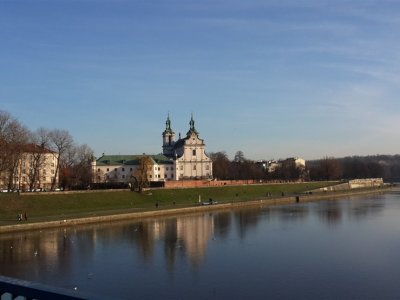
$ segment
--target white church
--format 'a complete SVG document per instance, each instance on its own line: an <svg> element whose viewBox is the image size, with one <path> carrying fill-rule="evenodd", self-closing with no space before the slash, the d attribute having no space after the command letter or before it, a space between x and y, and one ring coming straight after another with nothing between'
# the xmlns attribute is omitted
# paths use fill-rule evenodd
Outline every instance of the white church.
<svg viewBox="0 0 400 300"><path fill-rule="evenodd" d="M212 179L212 162L205 152L205 145L204 140L199 138L199 134L195 127L195 122L192 115L189 125L189 129L184 138L179 137L176 141L176 136L171 127L171 122L168 114L164 131L162 134L163 139L162 154L152 155L145 155L151 159L152 163L152 168L148 175L148 180L152 182L172 180L183 180ZM143 155L103 155L92 163L93 182L97 183L108 182L117 182L126 183L130 182L132 177L139 165L139 160Z"/></svg>

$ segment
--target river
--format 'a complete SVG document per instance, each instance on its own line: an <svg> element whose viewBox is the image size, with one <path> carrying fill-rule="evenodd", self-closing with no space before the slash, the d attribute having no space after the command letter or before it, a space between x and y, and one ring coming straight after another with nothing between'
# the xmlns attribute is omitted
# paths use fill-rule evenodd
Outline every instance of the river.
<svg viewBox="0 0 400 300"><path fill-rule="evenodd" d="M276 206L217 211L139 221L123 222L25 232L0 235L0 274L41 283L48 285L100 295L107 298L142 299L400 299L400 259L400 191L388 193L335 200Z"/></svg>

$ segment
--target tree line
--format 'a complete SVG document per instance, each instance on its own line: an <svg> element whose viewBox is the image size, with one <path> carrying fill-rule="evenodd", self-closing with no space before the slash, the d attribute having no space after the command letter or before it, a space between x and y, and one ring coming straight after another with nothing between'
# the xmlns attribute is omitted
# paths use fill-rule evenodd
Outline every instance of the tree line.
<svg viewBox="0 0 400 300"><path fill-rule="evenodd" d="M208 154L213 162L213 177L220 180L248 180L271 181L281 180L288 181L308 180L309 179L305 168L297 166L294 161L286 161L272 171L268 171L267 167L263 163L246 158L243 152L239 150L235 154L233 159L231 161L225 151L221 151Z"/></svg>
<svg viewBox="0 0 400 300"><path fill-rule="evenodd" d="M46 152L51 151L57 154L56 157L55 170L51 180L51 190L58 188L57 183L57 178L59 178L59 186L63 188L70 188L88 186L91 182L91 163L94 152L87 144L80 145L74 142L73 138L67 130L61 129L52 129L42 128L32 131L25 126L17 119L7 112L0 110L0 173L7 186L7 190L13 190L19 188L14 186L14 181L24 157L28 151L31 156L30 163L28 167L28 175L29 189L34 190L37 188L40 172L44 167Z"/></svg>
<svg viewBox="0 0 400 300"><path fill-rule="evenodd" d="M323 180L339 180L344 179L349 180L363 178L383 178L388 181L400 181L400 155L353 156L341 158L327 157L307 162L306 167L302 167L296 166L294 162L286 161L272 170L267 169L259 162L245 158L243 151L237 151L233 159L231 161L225 151L218 151L220 152L208 153L213 162L213 177L222 180L239 180L248 179L268 181L284 180L285 181L310 180L314 181Z"/></svg>
<svg viewBox="0 0 400 300"><path fill-rule="evenodd" d="M400 155L376 155L372 156L350 156L342 158L326 157L319 160L308 161L308 167L310 174L310 178L313 180L329 180L348 179L373 178L383 178L387 181L399 181L400 177Z"/></svg>

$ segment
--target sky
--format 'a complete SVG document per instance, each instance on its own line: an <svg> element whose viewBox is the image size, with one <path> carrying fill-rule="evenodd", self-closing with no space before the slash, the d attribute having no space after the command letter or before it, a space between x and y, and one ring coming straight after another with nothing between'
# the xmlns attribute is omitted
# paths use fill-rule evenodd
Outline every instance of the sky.
<svg viewBox="0 0 400 300"><path fill-rule="evenodd" d="M400 1L382 0L125 0L34 0L0 0L0 109L8 112L33 131L40 127L69 130L76 143L89 145L97 154L153 154L162 152L162 133L168 113L175 133L186 135L192 113L201 138L205 140L207 152L225 151L231 159L239 149L249 159L277 159L297 156L309 159L355 155L398 154L400 146Z"/></svg>

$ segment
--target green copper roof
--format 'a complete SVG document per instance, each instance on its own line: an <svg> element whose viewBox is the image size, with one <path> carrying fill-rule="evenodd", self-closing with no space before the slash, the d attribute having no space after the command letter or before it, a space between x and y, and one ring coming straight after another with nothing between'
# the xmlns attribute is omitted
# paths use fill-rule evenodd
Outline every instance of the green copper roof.
<svg viewBox="0 0 400 300"><path fill-rule="evenodd" d="M163 155L104 155L102 156L96 160L96 165L100 166L113 165L113 166L118 165L138 165L139 163L139 159L144 156L148 156L153 160L154 164L173 164L173 161Z"/></svg>
<svg viewBox="0 0 400 300"><path fill-rule="evenodd" d="M164 132L163 133L164 137L167 134L174 134L174 133L171 127L171 122L169 117L169 113L167 119L166 124L166 128Z"/></svg>
<svg viewBox="0 0 400 300"><path fill-rule="evenodd" d="M189 123L190 127L189 131L187 132L187 136L189 136L193 133L195 133L197 135L199 134L197 130L195 128L195 122L193 118L193 113L191 116L191 119Z"/></svg>

